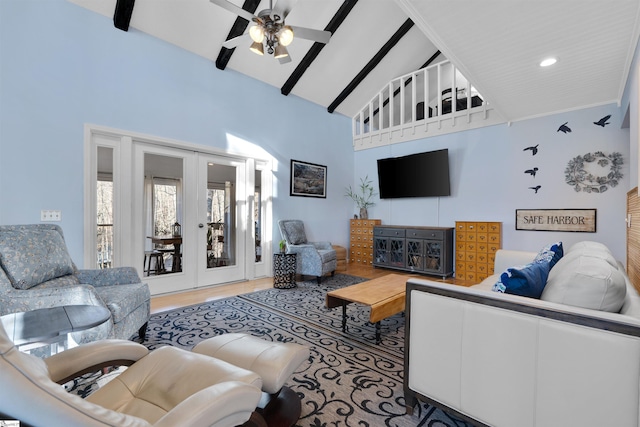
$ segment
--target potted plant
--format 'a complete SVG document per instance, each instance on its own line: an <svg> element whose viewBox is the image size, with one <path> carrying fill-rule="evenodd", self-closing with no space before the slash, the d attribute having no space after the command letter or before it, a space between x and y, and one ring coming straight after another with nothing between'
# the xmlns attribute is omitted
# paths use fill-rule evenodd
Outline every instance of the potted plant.
<svg viewBox="0 0 640 427"><path fill-rule="evenodd" d="M377 195L370 179L369 181L368 175L360 179L361 182L359 186L356 190L352 189L351 185L345 190L345 195L353 200L360 209L360 219L368 219L368 213L367 208L376 204L371 199Z"/></svg>
<svg viewBox="0 0 640 427"><path fill-rule="evenodd" d="M286 242L285 240L281 240L279 243L279 245L280 253L284 254L286 251Z"/></svg>

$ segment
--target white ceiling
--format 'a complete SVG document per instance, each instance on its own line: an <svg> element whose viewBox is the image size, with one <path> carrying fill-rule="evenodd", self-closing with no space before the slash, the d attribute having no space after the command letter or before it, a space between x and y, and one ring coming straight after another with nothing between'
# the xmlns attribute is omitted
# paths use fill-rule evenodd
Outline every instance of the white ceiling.
<svg viewBox="0 0 640 427"><path fill-rule="evenodd" d="M292 94L326 107L330 105L409 17L416 23L375 68L334 111L352 117L390 80L418 69L438 50L454 63L506 121L512 121L620 101L640 30L640 0L359 0L325 47L291 90ZM234 14L205 0L136 0L129 31L139 30L181 47L214 62L236 18ZM212 73L225 72L231 69L279 88L283 86L314 42L297 38L288 48L293 62L282 65L272 57L255 55L241 45L234 52L223 72L212 67ZM287 24L323 30L344 0L297 0L287 19ZM112 19L116 0L68 0ZM538 63L546 56L557 56L557 64L548 68L539 68ZM270 7L267 0L262 0L257 11ZM244 0L229 0L241 8Z"/></svg>

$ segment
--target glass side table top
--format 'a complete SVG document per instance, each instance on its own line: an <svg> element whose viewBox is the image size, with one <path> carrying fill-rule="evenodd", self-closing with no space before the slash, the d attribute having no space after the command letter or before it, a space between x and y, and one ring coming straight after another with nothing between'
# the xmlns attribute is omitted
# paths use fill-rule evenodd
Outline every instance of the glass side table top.
<svg viewBox="0 0 640 427"><path fill-rule="evenodd" d="M22 351L34 348L66 341L69 333L85 330L100 325L109 319L111 315L109 310L102 306L86 305L69 305L49 308L38 309L30 311L5 315L0 317L3 327L16 346Z"/></svg>

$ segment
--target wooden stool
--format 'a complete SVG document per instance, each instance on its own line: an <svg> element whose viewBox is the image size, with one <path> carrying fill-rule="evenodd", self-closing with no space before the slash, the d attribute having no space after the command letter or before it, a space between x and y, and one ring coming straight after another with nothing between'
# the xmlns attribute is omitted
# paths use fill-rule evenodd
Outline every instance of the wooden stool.
<svg viewBox="0 0 640 427"><path fill-rule="evenodd" d="M145 272L147 276L150 276L152 271L154 272L155 276L165 272L164 261L163 254L158 251L145 251L145 256L144 260ZM155 261L153 270L151 269L152 260Z"/></svg>
<svg viewBox="0 0 640 427"><path fill-rule="evenodd" d="M347 253L346 248L336 245L332 245L332 247L336 252L337 266L336 271L346 271L347 269Z"/></svg>

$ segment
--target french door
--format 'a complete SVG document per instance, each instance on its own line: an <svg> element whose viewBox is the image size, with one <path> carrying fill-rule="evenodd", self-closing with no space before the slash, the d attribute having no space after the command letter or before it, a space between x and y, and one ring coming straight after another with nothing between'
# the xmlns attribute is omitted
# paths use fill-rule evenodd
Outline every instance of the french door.
<svg viewBox="0 0 640 427"><path fill-rule="evenodd" d="M135 266L143 280L149 284L152 294L166 293L271 275L270 263L271 171L268 161L203 152L178 144L157 143L148 139L101 132L88 132L85 161L87 186L86 199L85 266L105 268L124 265Z"/></svg>
<svg viewBox="0 0 640 427"><path fill-rule="evenodd" d="M246 161L238 160L203 154L197 154L197 183L195 187L197 192L197 210L193 225L197 234L196 260L197 276L197 286L205 286L217 283L241 280L245 278L245 264L247 237L252 232L247 223L248 214L247 209Z"/></svg>

